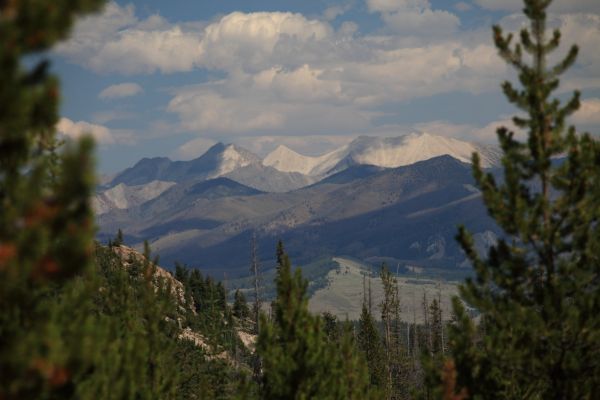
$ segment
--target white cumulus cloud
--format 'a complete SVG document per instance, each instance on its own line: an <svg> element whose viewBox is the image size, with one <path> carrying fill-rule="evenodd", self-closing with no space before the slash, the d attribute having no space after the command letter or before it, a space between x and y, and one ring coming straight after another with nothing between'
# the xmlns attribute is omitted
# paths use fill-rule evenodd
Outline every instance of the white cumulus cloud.
<svg viewBox="0 0 600 400"><path fill-rule="evenodd" d="M143 88L139 85L135 83L122 83L109 86L101 91L98 97L102 99L120 98L134 96L143 92Z"/></svg>
<svg viewBox="0 0 600 400"><path fill-rule="evenodd" d="M63 117L59 121L56 127L58 133L73 139L77 139L83 136L88 135L92 137L97 143L104 144L115 144L115 139L112 133L107 127L83 121L75 122L68 118Z"/></svg>
<svg viewBox="0 0 600 400"><path fill-rule="evenodd" d="M447 11L441 10L433 10L428 0L366 0L368 8L372 12L376 12L380 13L383 20L390 29L397 33L408 35L420 36L424 35L428 36L443 35L457 31L460 24L460 20L457 16Z"/></svg>
<svg viewBox="0 0 600 400"><path fill-rule="evenodd" d="M133 6L121 6L113 2L108 4L103 14L85 19L78 26L72 39L55 50L72 61L98 72L115 72L125 74L158 72L169 73L202 69L211 71L202 84L170 89L171 98L165 110L178 116L180 125L164 132L195 132L205 137L234 137L321 135L340 135L352 133L376 133L394 126L381 127L382 109L389 110L391 104L456 92L476 94L499 90L500 81L507 78L510 70L498 56L489 30L460 30L459 18L450 12L433 8L429 0L366 0L369 12L378 13L385 25L385 29L363 34L354 22L348 21L334 26L327 21L345 10L346 6L335 6L322 16L312 18L292 12L234 12L215 19L210 22L172 23L157 15L142 19L137 17ZM561 90L600 88L600 53L596 50L600 37L600 15L592 13L564 14L551 15L551 27L559 27L563 33L562 55L567 44L577 42L582 49L577 66L567 73L561 83ZM108 87L99 97L107 98L137 93L134 87ZM521 14L510 14L499 22L509 30L518 30L524 21ZM453 127L463 129L476 137L494 138L493 129ZM393 111L386 111L385 120L393 119Z"/></svg>
<svg viewBox="0 0 600 400"><path fill-rule="evenodd" d="M199 59L198 48L199 42L198 33L184 32L180 27L176 26L169 29L150 31L136 29L120 32L115 40L105 44L96 55L92 56L89 62L92 68L99 71L121 72L125 74L161 72L168 73L192 70Z"/></svg>
<svg viewBox="0 0 600 400"><path fill-rule="evenodd" d="M338 134L345 131L372 130L375 118L381 115L375 108L390 101L406 100L459 90L477 94L498 86L498 77L506 75L506 66L497 59L496 50L489 44L467 44L457 40L447 40L439 43L421 44L410 42L406 43L396 37L364 37L360 39L347 38L325 28L304 36L311 44L300 51L287 50L294 54L282 57L285 46L260 44L264 50L255 50L253 54L264 53L255 60L246 54L250 45L240 46L233 38L253 36L249 33L239 34L240 27L230 30L227 23L218 22L214 24L228 34L215 34L206 54L212 54L213 67L227 71L226 77L220 80L177 90L167 109L178 115L185 129L205 134L216 133L253 134L262 130L271 132L284 129L290 135L298 133ZM275 30L267 30L264 37L276 37ZM236 13L236 18L252 20L256 15L249 14L243 18ZM273 21L290 17L275 13ZM286 58L287 66L277 62L282 58ZM309 25L320 26L318 21L310 21ZM259 21L267 18L261 14Z"/></svg>
<svg viewBox="0 0 600 400"><path fill-rule="evenodd" d="M295 71L267 70L256 75L242 74L228 80L183 88L177 92L169 104L168 110L178 115L183 125L187 130L207 134L219 133L228 134L250 134L285 131L288 135L312 133L325 134L338 133L352 129L368 127L371 113L351 106L347 102L335 100L336 93L335 84L329 89L316 84L317 77L306 67Z"/></svg>
<svg viewBox="0 0 600 400"><path fill-rule="evenodd" d="M316 20L309 20L302 15L286 12L267 12L247 13L235 12L227 15L217 22L207 26L200 44L200 65L213 69L231 70L239 68L258 70L277 63L277 52L281 46L287 47L312 45L332 35L333 30L327 23ZM285 57L279 57L279 63L286 63Z"/></svg>
<svg viewBox="0 0 600 400"><path fill-rule="evenodd" d="M133 5L121 6L114 2L109 2L101 14L84 18L76 24L72 38L56 47L55 51L75 63L83 65L97 72L115 72L125 74L161 72L168 73L192 70L199 59L199 47L202 31L197 27L188 28L178 25L172 25L158 15L154 15L144 20L137 19Z"/></svg>

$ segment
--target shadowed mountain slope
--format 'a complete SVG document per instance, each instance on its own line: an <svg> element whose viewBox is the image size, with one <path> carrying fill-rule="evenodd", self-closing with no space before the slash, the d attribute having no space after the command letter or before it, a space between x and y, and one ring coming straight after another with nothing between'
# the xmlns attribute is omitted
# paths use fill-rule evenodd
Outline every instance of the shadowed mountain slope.
<svg viewBox="0 0 600 400"><path fill-rule="evenodd" d="M291 257L299 263L308 262L324 255L349 255L363 260L390 257L404 264L453 268L463 265L464 258L454 240L457 225L463 223L481 237L495 237L496 227L488 217L478 192L473 186L470 166L448 156L441 156L407 166L391 169L362 166L350 168L309 187L286 193L263 193L223 178L208 182L174 186L153 200L128 210L116 210L100 217L101 235L111 235L120 227L125 229L128 241L140 243L146 238L167 265L176 260L213 271L246 272L248 265L250 236L253 230L258 234L261 258L267 266L273 258L273 246L277 239L283 238Z"/></svg>

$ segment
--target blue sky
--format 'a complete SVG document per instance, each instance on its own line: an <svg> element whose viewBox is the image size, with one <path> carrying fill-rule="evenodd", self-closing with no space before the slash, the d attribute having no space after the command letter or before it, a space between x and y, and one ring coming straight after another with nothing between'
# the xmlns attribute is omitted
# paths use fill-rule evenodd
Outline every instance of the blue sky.
<svg viewBox="0 0 600 400"><path fill-rule="evenodd" d="M198 156L216 141L237 143L263 156L280 143L305 154L317 155L341 145L359 135L393 136L418 131L489 143L495 141L495 127L508 121L515 110L505 101L499 90L500 81L516 77L498 58L491 39L491 24L498 23L510 30L518 30L524 21L519 0L417 0L201 1L136 1L109 2L102 13L78 21L71 38L51 51L53 67L63 81L63 101L58 132L71 138L90 131L97 139L100 172L112 173L130 166L143 157L167 156L173 159L190 159ZM562 29L564 45L559 53L564 54L567 45L576 42L582 47L578 63L562 80L561 97L577 87L583 90L583 109L571 120L582 129L600 132L600 3L596 0L558 0L551 6L550 25Z"/></svg>

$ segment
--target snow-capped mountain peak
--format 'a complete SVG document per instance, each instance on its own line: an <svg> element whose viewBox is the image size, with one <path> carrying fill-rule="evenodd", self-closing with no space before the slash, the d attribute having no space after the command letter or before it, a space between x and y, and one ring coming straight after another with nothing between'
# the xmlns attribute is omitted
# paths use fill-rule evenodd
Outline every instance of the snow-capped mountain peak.
<svg viewBox="0 0 600 400"><path fill-rule="evenodd" d="M218 158L219 160L211 176L211 178L223 176L235 170L248 166L248 165L260 163L260 159L252 153L242 148L236 146L232 144L228 144L224 148Z"/></svg>
<svg viewBox="0 0 600 400"><path fill-rule="evenodd" d="M442 136L422 132L389 138L367 137L359 137L350 144L349 157L358 164L367 164L390 168L400 167L443 155L449 155L463 162L470 162L473 152L480 152L482 146L472 143ZM491 166L492 160L483 159L488 163L483 166Z"/></svg>
<svg viewBox="0 0 600 400"><path fill-rule="evenodd" d="M360 136L347 145L318 157L311 157L302 155L284 146L280 146L263 160L263 164L287 172L297 172L312 176L326 176L340 171L352 165L371 165L387 168L394 168L411 164L444 155L449 155L463 162L470 162L473 152L480 153L483 167L489 167L497 164L500 154L496 148L423 132L418 132L400 136L387 138L364 136Z"/></svg>
<svg viewBox="0 0 600 400"><path fill-rule="evenodd" d="M320 163L320 159L317 157L304 156L283 145L279 145L278 147L266 156L263 160L263 165L272 167L283 172L298 172L306 175L310 175L313 168Z"/></svg>

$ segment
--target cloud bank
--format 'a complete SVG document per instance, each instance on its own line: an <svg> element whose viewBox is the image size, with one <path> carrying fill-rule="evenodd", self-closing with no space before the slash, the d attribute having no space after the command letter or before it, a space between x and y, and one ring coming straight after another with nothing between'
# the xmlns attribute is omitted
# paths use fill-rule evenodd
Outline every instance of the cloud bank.
<svg viewBox="0 0 600 400"><path fill-rule="evenodd" d="M490 30L462 29L460 18L451 11L434 8L429 0L365 0L367 11L381 20L381 29L362 34L356 22L342 20L353 4L328 7L321 16L312 17L290 12L232 12L211 21L173 23L158 15L139 19L134 7L109 3L102 14L86 18L77 25L72 39L57 48L56 52L71 61L99 73L130 74L169 74L193 71L208 71L208 78L192 84L169 89L171 97L164 109L178 118L182 130L213 138L234 137L278 136L375 134L393 128L394 124L382 125L381 119L394 114L393 108L415 100L453 93L481 94L499 91L499 81L509 77L509 70L499 58L490 38ZM600 54L596 51L600 38L600 15L583 11L598 10L597 0L559 0L554 6L550 24L562 30L565 45L576 41L582 49L577 66L563 81L562 90L600 88ZM125 83L106 88L98 95L104 100L136 95L143 90L134 83ZM475 0L480 8L518 13L520 1ZM524 21L521 14L508 14L499 23L511 30L518 30ZM594 121L595 104L589 101L576 118ZM472 126L463 129L475 138L487 138L491 135ZM456 10L468 11L473 2L457 2Z"/></svg>

